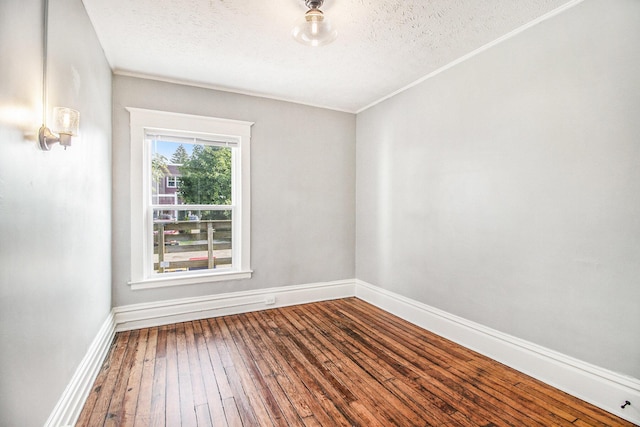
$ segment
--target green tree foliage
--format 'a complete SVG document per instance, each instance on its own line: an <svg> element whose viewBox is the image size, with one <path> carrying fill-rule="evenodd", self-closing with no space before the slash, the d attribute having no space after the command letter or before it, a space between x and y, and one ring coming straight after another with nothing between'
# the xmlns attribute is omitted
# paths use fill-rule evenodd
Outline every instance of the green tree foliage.
<svg viewBox="0 0 640 427"><path fill-rule="evenodd" d="M185 204L200 204L227 205L231 204L231 185L232 179L231 170L231 149L224 147L196 145L190 157L180 166L181 178L178 184L178 192ZM222 219L217 215L212 212L203 215L202 219ZM229 211L220 212L224 217L228 216Z"/></svg>
<svg viewBox="0 0 640 427"><path fill-rule="evenodd" d="M166 176L171 176L170 172L167 165L167 160L165 156L155 153L152 159L151 165L152 169L153 191L157 193L157 186L162 180Z"/></svg>
<svg viewBox="0 0 640 427"><path fill-rule="evenodd" d="M189 157L189 156L186 150L182 144L180 144L177 148L173 154L171 158L171 163L176 164L183 164L188 161Z"/></svg>

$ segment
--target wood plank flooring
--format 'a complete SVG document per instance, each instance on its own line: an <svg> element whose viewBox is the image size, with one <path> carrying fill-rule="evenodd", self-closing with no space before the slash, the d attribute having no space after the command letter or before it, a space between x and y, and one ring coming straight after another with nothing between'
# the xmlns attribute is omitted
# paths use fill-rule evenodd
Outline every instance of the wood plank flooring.
<svg viewBox="0 0 640 427"><path fill-rule="evenodd" d="M118 333L81 414L77 426L471 426L629 426L633 425L608 413L354 298L323 302Z"/></svg>

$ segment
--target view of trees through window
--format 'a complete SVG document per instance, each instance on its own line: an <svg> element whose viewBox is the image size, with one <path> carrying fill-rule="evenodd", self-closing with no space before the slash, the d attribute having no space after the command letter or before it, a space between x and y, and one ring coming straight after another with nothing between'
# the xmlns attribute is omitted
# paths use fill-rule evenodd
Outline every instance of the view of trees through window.
<svg viewBox="0 0 640 427"><path fill-rule="evenodd" d="M152 149L152 168L153 194L154 204L187 205L232 205L232 149L228 147L199 144L192 144L158 141L154 141ZM199 219L228 219L230 211L226 210L217 211L211 210L203 214ZM189 212L180 210L175 220L189 220ZM167 185L166 177L176 177L176 183L175 190Z"/></svg>
<svg viewBox="0 0 640 427"><path fill-rule="evenodd" d="M154 232L154 271L160 273L217 268L231 265L231 224L233 211L232 188L233 148L222 145L166 141L152 139L151 150L151 171Z"/></svg>

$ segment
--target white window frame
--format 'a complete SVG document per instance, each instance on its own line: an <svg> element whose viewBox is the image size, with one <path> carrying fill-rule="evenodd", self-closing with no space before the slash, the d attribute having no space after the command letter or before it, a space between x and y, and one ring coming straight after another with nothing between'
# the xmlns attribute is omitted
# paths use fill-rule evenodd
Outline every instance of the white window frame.
<svg viewBox="0 0 640 427"><path fill-rule="evenodd" d="M131 289L142 289L203 283L250 278L252 274L250 266L250 143L252 122L216 118L129 107L130 121L131 243ZM234 190L235 218L232 224L232 230L234 268L222 271L206 270L187 272L165 273L159 274L153 271L152 263L153 249L153 236L148 231L152 224L151 175L151 152L145 140L147 131L161 131L216 135L238 142L234 166Z"/></svg>
<svg viewBox="0 0 640 427"><path fill-rule="evenodd" d="M177 188L178 181L179 177L175 176L166 176L166 188Z"/></svg>

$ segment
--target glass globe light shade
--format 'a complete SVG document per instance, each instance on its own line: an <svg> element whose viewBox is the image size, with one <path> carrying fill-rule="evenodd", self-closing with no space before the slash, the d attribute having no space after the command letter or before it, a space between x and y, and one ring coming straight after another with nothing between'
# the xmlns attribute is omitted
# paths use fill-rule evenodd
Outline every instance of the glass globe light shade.
<svg viewBox="0 0 640 427"><path fill-rule="evenodd" d="M54 120L53 131L60 134L67 134L73 136L77 136L79 128L79 112L71 108L59 107L54 107Z"/></svg>
<svg viewBox="0 0 640 427"><path fill-rule="evenodd" d="M71 145L72 137L78 135L79 127L79 112L73 109L61 107L54 107L54 120L53 131L59 134L58 140L61 146L67 147Z"/></svg>
<svg viewBox="0 0 640 427"><path fill-rule="evenodd" d="M316 8L307 11L303 19L296 25L292 31L292 35L296 41L306 45L315 47L325 45L332 42L337 36L337 30L332 26L331 22L324 17L323 12Z"/></svg>

